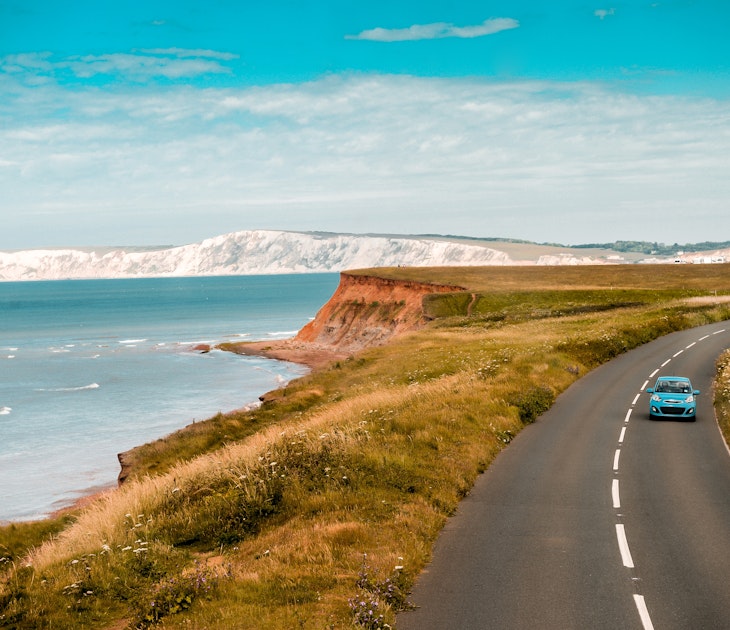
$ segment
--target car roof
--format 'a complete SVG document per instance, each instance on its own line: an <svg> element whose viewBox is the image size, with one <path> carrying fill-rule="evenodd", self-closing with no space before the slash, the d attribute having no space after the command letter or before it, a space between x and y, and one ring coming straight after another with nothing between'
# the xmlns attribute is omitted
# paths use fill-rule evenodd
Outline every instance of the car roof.
<svg viewBox="0 0 730 630"><path fill-rule="evenodd" d="M686 377L676 376L661 376L656 380L661 381L689 381L690 379Z"/></svg>

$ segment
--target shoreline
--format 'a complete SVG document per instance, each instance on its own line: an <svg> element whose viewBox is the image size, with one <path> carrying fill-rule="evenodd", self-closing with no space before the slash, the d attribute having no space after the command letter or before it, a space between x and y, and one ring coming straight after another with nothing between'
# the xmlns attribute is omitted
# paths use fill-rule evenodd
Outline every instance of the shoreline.
<svg viewBox="0 0 730 630"><path fill-rule="evenodd" d="M298 341L294 338L270 341L239 342L219 344L214 347L218 349L246 356L256 356L303 365L313 371L321 369L333 362L348 358L352 353L338 352L331 347L307 342ZM93 502L118 489L123 483L117 482L97 486L78 492L79 496L67 504L53 509L44 517L35 521L0 521L0 526L17 522L34 522L62 517L70 512L85 508ZM258 399L262 400L268 392L262 392ZM200 348L193 348L192 351L200 351ZM123 470L123 464L120 459L120 466Z"/></svg>
<svg viewBox="0 0 730 630"><path fill-rule="evenodd" d="M312 370L322 369L333 362L346 359L351 356L352 352L337 351L331 346L299 341L295 338L270 341L240 342L220 344L215 347L219 349L237 354L249 356L257 356L304 365Z"/></svg>

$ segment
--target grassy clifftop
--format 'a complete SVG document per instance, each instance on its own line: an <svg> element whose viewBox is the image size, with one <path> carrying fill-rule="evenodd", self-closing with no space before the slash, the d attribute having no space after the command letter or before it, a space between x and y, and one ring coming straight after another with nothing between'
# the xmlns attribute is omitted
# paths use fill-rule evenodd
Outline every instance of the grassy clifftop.
<svg viewBox="0 0 730 630"><path fill-rule="evenodd" d="M364 276L455 285L459 290L423 296L423 310L431 321L419 329L392 337L387 344L360 350L287 385L259 409L220 415L156 443L147 450L130 482L61 522L6 528L0 533L1 557L0 628L136 628L163 624L167 628L381 628L394 620L394 612L407 604L407 590L428 559L435 536L474 481L525 424L534 421L570 383L595 366L631 348L668 332L730 317L730 268L719 266L539 268L391 269L356 272ZM26 555L29 546L48 540Z"/></svg>

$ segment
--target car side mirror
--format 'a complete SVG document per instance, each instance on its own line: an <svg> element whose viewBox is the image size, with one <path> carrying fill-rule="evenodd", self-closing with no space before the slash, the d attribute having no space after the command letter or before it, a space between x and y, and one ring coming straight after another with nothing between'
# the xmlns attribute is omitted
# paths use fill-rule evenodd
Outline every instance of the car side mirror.
<svg viewBox="0 0 730 630"><path fill-rule="evenodd" d="M696 396L700 394L700 390L694 390L692 394Z"/></svg>
<svg viewBox="0 0 730 630"><path fill-rule="evenodd" d="M647 388L645 391L650 394L654 393L654 389L652 388Z"/></svg>

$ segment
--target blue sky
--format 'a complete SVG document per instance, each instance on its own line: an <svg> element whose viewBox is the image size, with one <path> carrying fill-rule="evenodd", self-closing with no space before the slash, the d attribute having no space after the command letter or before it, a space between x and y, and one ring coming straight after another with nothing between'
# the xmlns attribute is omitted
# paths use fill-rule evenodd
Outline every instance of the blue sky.
<svg viewBox="0 0 730 630"><path fill-rule="evenodd" d="M428 2L220 1L82 1L0 0L0 249L85 245L182 244L241 229L281 229L364 233L433 234L515 238L571 244L620 240L645 240L674 243L730 239L730 2L694 0Z"/></svg>

